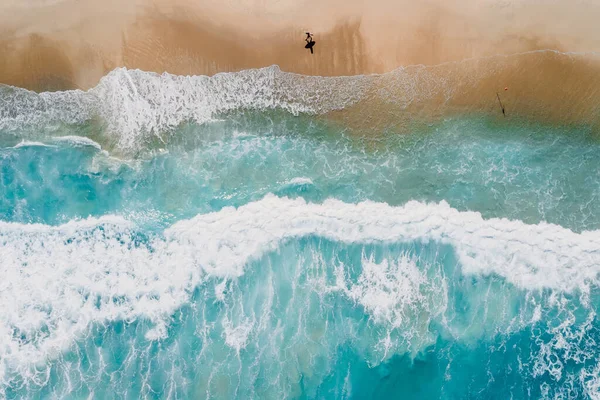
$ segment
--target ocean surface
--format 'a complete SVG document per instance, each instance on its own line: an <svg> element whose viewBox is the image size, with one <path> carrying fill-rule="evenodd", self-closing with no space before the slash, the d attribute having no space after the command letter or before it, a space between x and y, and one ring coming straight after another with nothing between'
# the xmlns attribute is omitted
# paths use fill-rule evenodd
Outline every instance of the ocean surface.
<svg viewBox="0 0 600 400"><path fill-rule="evenodd" d="M301 77L274 67L209 77L183 77L117 69L89 91L35 93L0 84L0 398L121 399L457 399L600 398L600 281L600 139L586 124L553 124L474 111L448 114L398 134L392 124L372 126L369 135L334 116L358 104L365 119L378 113L377 103L362 102L376 76L336 78ZM398 70L384 79L400 79ZM498 111L493 92L490 109Z"/></svg>

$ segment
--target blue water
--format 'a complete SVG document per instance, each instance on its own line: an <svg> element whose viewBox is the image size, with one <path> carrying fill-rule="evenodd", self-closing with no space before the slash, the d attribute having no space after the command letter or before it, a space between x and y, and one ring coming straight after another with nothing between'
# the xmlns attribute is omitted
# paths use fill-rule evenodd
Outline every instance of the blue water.
<svg viewBox="0 0 600 400"><path fill-rule="evenodd" d="M600 324L595 313L600 303L597 274L600 269L600 141L583 127L556 127L492 120L471 115L442 121L408 134L361 135L316 116L279 111L229 112L210 122L181 124L156 141L145 141L135 156L120 153L96 135L93 121L37 129L35 137L13 129L0 132L0 272L0 396L8 398L399 398L551 398L597 397L600 392Z"/></svg>

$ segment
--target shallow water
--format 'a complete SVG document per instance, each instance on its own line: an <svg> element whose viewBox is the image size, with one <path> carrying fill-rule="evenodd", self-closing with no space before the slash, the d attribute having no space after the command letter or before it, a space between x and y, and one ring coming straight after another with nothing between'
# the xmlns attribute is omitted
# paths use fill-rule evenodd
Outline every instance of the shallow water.
<svg viewBox="0 0 600 400"><path fill-rule="evenodd" d="M598 273L600 269L600 142L585 126L553 127L513 120L501 122L472 114L441 120L408 134L360 135L302 108L230 106L207 111L204 119L174 117L174 124L139 103L129 118L113 125L91 114L81 114L82 91L43 95L55 102L26 122L27 112L4 113L0 133L0 310L0 394L8 398L486 398L596 397L600 389ZM43 100L36 94L22 92L33 111ZM4 88L15 108L14 88ZM166 92L164 80L152 93ZM60 119L50 109L61 111Z"/></svg>

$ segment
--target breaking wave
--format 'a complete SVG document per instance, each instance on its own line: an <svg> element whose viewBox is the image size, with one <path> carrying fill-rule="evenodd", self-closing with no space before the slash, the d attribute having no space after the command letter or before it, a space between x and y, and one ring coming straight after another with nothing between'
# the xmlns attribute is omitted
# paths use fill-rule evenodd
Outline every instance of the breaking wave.
<svg viewBox="0 0 600 400"><path fill-rule="evenodd" d="M497 275L520 290L531 291L550 289L560 292L589 293L600 271L600 233L596 231L578 234L558 226L546 224L531 225L504 219L485 220L476 212L460 212L444 204L408 203L400 208L371 202L350 204L330 199L321 204L268 196L262 200L235 209L229 208L176 223L159 235L144 235L131 223L119 217L105 217L68 223L57 227L0 223L0 249L2 277L0 335L2 354L2 380L15 371L26 377L49 357L55 357L94 324L120 320L133 321L140 318L150 320L155 326L145 334L149 340L164 338L171 315L190 300L195 288L208 279L228 280L243 276L250 264L293 240L316 237L347 244L437 243L452 246L464 274L478 276ZM364 308L375 321L391 331L404 325L407 311L429 296L421 287L428 279L407 256L394 263L363 260L362 275L355 284L347 284L343 267L335 273L337 289ZM226 344L242 349L248 335L237 327L227 335ZM226 297L224 282L215 287L218 299ZM390 342L385 345L385 352L395 346Z"/></svg>

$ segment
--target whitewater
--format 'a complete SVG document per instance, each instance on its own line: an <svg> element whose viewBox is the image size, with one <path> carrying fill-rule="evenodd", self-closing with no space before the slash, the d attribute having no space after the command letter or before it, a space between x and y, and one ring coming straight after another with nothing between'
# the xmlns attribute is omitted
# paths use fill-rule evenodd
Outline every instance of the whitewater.
<svg viewBox="0 0 600 400"><path fill-rule="evenodd" d="M600 394L600 324L596 316L600 301L600 143L589 124L550 124L522 118L498 119L479 106L458 110L449 106L462 91L440 69L420 66L383 75L325 78L289 74L274 67L213 76L181 76L116 69L91 90L37 93L0 84L0 398L597 398ZM417 109L423 114L433 104L453 109L424 122L394 125L395 119ZM358 114L372 124L368 133L352 119ZM543 52L514 57L573 57Z"/></svg>

